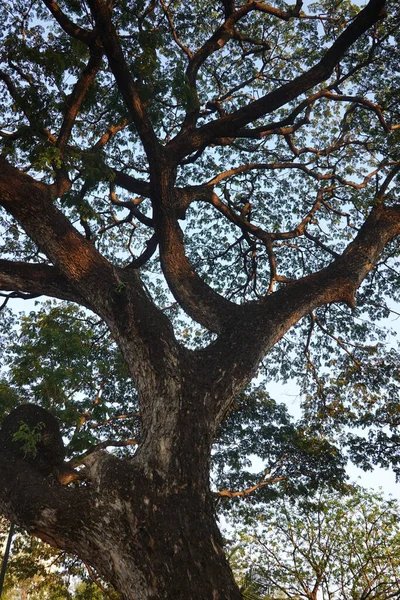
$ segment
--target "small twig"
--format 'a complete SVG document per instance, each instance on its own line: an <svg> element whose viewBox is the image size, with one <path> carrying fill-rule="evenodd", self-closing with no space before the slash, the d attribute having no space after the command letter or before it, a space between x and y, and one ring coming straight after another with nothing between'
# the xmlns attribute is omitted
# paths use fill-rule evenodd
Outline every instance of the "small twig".
<svg viewBox="0 0 400 600"><path fill-rule="evenodd" d="M267 480L263 479L256 484L245 490L236 491L228 490L222 490L217 492L213 492L213 495L217 497L226 497L230 498L239 497L245 497L249 495L261 487L282 481L283 480L287 479L287 476L281 476L279 477L272 477Z"/></svg>

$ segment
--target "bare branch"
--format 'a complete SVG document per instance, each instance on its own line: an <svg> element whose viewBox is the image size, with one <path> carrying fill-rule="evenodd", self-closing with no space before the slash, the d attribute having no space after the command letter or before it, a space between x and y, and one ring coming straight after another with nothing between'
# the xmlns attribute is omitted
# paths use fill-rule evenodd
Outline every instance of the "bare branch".
<svg viewBox="0 0 400 600"><path fill-rule="evenodd" d="M276 477L272 476L272 477L265 479L264 478L254 485L247 489L238 491L228 490L221 490L212 494L216 497L226 497L230 498L241 497L245 497L251 494L258 489L267 485L271 485L287 479L287 476L282 476Z"/></svg>

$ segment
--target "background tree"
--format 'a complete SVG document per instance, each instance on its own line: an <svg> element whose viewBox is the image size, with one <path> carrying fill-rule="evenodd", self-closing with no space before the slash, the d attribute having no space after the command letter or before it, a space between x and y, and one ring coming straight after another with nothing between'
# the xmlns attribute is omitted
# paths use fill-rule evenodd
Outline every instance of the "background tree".
<svg viewBox="0 0 400 600"><path fill-rule="evenodd" d="M214 499L209 487L211 448L218 435L229 442L232 429L222 431L227 414L233 428L235 403L261 366L267 376L309 373L317 392L308 396L303 428L292 428L285 413L257 391L238 421L260 414L272 416L272 433L286 424L288 453L281 454L279 443L269 451L267 442L255 444L277 480L285 457L292 473L300 477L299 456L307 462L312 446L329 453L333 436L344 422L367 424L365 405L350 406L329 387L326 368L336 362L345 380L368 389L368 359L391 394L391 410L381 410L377 425L395 427L397 409L396 372L384 375L375 336L361 320L388 316L387 301L397 297L397 239L400 223L400 209L395 200L398 177L398 12L391 4L386 18L383 0L371 0L365 8L328 2L304 8L302 4L206 2L191 7L175 2L44 1L3 3L0 12L2 50L0 71L2 111L0 174L0 200L3 236L0 283L5 298L44 295L82 305L106 325L127 366L126 386L107 402L93 396L93 378L104 387L109 373L126 368L115 352L110 365L89 356L92 344L101 353L101 338L94 329L86 346L78 343L86 317L70 308L60 312L59 321L74 323L59 336L55 327L46 338L47 314L42 314L43 323L23 322L22 346L31 344L32 358L24 364L15 345L15 383L3 382L4 408L11 409L22 386L65 420L69 456L86 464L85 482L75 487L52 484L27 463L5 451L0 459L0 509L8 518L54 546L76 553L126 598L239 598L239 593L226 562L214 516ZM55 362L31 362L56 341L61 353ZM347 441L355 458L364 456L361 439ZM334 448L330 467L342 473L343 459ZM122 455L103 453L97 444L120 446ZM82 368L82 406L78 409L80 381L70 373ZM95 413L96 424L105 428L96 436L88 419ZM219 457L219 474L230 480ZM258 420L260 439L269 433ZM136 388L129 399L124 395L132 384ZM254 486L265 491L265 477ZM34 347L39 327L41 348Z"/></svg>
<svg viewBox="0 0 400 600"><path fill-rule="evenodd" d="M319 493L308 501L301 500L295 503L280 501L270 510L254 511L252 521L246 524L246 529L238 532L237 545L233 550L231 560L238 577L244 587L244 597L273 598L319 599L370 600L397 598L400 591L400 530L398 526L399 505L397 501L385 499L383 495L357 488L349 495Z"/></svg>

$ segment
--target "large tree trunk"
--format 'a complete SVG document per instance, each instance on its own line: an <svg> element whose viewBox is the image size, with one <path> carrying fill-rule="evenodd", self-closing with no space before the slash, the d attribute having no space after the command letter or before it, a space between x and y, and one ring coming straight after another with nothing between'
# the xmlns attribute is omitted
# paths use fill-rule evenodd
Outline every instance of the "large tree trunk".
<svg viewBox="0 0 400 600"><path fill-rule="evenodd" d="M209 467L211 447L216 431L233 399L249 383L263 357L293 324L317 307L334 301L353 305L356 290L377 262L385 246L400 233L400 205L385 207L379 194L368 218L350 245L326 267L286 285L258 301L239 305L221 296L201 278L185 254L184 239L178 221L193 200L211 198L213 192L208 183L198 187L176 188L176 176L180 163L224 136L234 136L258 117L276 110L328 77L347 49L383 15L383 0L371 0L314 67L243 108L196 128L193 111L188 113L179 133L166 146L159 142L140 96L141 87L131 74L111 16L111 3L100 0L87 1L96 25L91 32L75 26L52 0L43 1L65 32L88 46L91 57L84 77L74 91L57 143L63 150L82 96L99 68L99 47L105 55L148 158L149 181L145 182L117 172L116 183L129 179L126 189L151 199L153 212L150 220L159 244L162 270L172 294L186 313L217 336L205 349L189 350L177 342L170 322L149 296L141 282L138 262L123 270L102 256L93 243L82 236L53 201L72 186L66 171L57 168L52 186L35 180L0 157L0 205L13 217L48 259L48 264L0 260L0 289L46 295L75 302L96 312L108 325L127 362L139 395L142 433L137 453L131 460L122 460L103 452L87 456L87 483L74 490L45 477L23 460L4 452L0 457L0 512L33 534L58 547L77 554L122 594L125 600L167 599L172 600L225 600L241 598L222 550L209 487ZM234 34L234 21L228 21L204 47L190 58L186 76L195 90L195 79L207 51L211 53L226 42L226 33ZM224 213L241 227L250 226L229 210ZM260 231L259 236L267 244L271 239L270 233Z"/></svg>
<svg viewBox="0 0 400 600"><path fill-rule="evenodd" d="M176 417L176 427L171 427L171 420L164 429L158 421L158 431L152 431L151 442L145 436L140 451L131 459L120 459L104 451L93 453L85 459L87 484L76 489L63 487L51 477L46 478L24 461L14 456L3 456L0 466L0 479L6 483L8 497L12 504L7 506L8 516L30 531L52 545L76 554L93 568L103 578L113 584L125 600L170 599L239 599L240 595L225 557L221 537L216 523L213 498L209 488L209 462L211 438L203 419L195 420L189 406L204 404L204 397L193 392L188 399L173 395L159 399L160 412L165 402ZM186 405L186 411L174 411L179 406ZM23 502L29 489L29 502Z"/></svg>
<svg viewBox="0 0 400 600"><path fill-rule="evenodd" d="M157 188L160 209L158 213L161 259L170 288L189 314L218 334L214 342L202 350L189 350L178 343L166 315L158 309L141 284L139 271L113 266L84 239L55 207L52 198L52 189L11 167L2 159L0 163L0 197L2 205L16 218L52 261L50 266L1 262L0 288L52 294L90 307L108 324L126 360L139 393L142 434L137 454L129 462L101 452L88 458L88 484L75 489L66 488L47 479L21 459L3 454L0 458L0 511L12 521L55 546L72 552L91 565L128 600L157 599L227 599L240 597L224 557L213 511L208 479L211 447L216 431L232 401L251 379L261 359L295 322L318 306L330 302L345 301L351 305L357 288L377 261L386 244L400 233L400 206L375 206L358 234L342 255L325 268L282 288L261 302L238 306L218 296L196 275L185 257L181 233L177 220L168 215L167 206L175 207L170 182L162 180Z"/></svg>
<svg viewBox="0 0 400 600"><path fill-rule="evenodd" d="M213 503L208 490L198 488L194 483L176 485L175 477L171 482L154 474L136 471L133 465L120 465L118 469L111 465L112 475L109 480L113 487L98 492L101 498L99 521L93 526L102 532L98 548L93 543L93 532L87 541L90 551L88 559L105 578L111 581L127 600L146 600L151 598L164 599L236 599L240 596L225 558L218 529L215 522ZM128 490L127 481L136 483Z"/></svg>

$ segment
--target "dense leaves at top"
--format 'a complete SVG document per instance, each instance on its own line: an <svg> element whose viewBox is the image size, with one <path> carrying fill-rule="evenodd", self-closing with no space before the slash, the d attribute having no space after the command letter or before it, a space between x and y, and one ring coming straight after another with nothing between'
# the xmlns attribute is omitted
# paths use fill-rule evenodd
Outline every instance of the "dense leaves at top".
<svg viewBox="0 0 400 600"><path fill-rule="evenodd" d="M374 202L386 193L386 204L395 202L398 179L400 122L399 107L399 16L395 1L388 4L386 17L350 46L328 79L260 117L256 102L316 65L341 32L352 23L360 8L347 0L290 5L279 0L272 4L203 1L194 6L175 1L143 2L114 2L113 20L129 68L157 138L167 147L195 123L197 132L249 106L255 115L245 126L204 144L194 141L177 161L176 174L181 203L180 215L187 256L200 276L221 294L239 304L259 299L292 281L324 267L341 252L358 231ZM160 269L150 196L148 154L101 48L92 34L95 26L89 2L17 0L0 6L1 51L0 55L1 153L18 167L44 181L58 186L56 204L103 254L117 265L138 268L155 302L172 318L177 336L192 347L204 345L211 337L184 314L171 297ZM398 374L384 358L387 336L370 321L388 318L398 296L398 249L394 243L388 246L369 280L359 290L356 310L330 304L302 321L270 354L260 373L268 378L299 378L304 392L306 419L296 434L283 410L262 401L244 403L241 420L261 420L257 448L243 439L231 466L241 467L246 451L261 456L269 467L288 454L285 445L269 456L261 448L264 437L275 439L276 433L269 421L299 448L299 432L317 435L332 457L336 452L328 444L344 425L375 426L366 455L367 440L342 435L342 442L351 446L352 455L366 467L373 461L397 464L396 445L390 432L399 422ZM13 366L4 376L12 379L13 386L47 405L57 406L66 424L72 452L114 437L116 418L137 419L136 398L119 356L92 318L71 309L47 308L22 322L18 340L4 343ZM9 214L0 212L2 258L32 262L49 262ZM231 414L228 423L240 440L244 429ZM118 420L118 434L126 440L132 422L123 430ZM89 413L98 426L96 436L87 423ZM390 355L395 363L396 350L390 337ZM59 354L46 355L51 345L57 346Z"/></svg>

